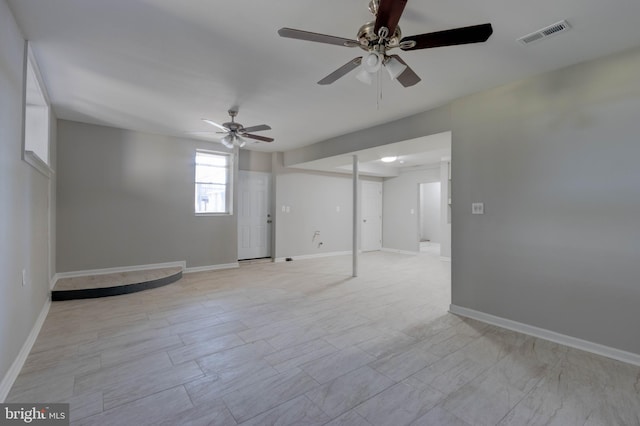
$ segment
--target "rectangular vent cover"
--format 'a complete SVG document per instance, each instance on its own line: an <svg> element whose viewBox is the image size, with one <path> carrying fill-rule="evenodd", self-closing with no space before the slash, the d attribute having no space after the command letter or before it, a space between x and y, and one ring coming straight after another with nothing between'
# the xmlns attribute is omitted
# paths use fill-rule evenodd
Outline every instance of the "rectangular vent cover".
<svg viewBox="0 0 640 426"><path fill-rule="evenodd" d="M543 39L553 35L568 31L571 28L569 24L566 20L563 20L524 36L516 40L524 45L526 45Z"/></svg>

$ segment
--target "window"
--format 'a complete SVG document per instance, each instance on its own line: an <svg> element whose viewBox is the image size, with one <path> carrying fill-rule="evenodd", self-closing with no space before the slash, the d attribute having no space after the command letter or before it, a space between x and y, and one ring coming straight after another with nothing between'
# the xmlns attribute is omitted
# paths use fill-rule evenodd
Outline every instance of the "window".
<svg viewBox="0 0 640 426"><path fill-rule="evenodd" d="M195 167L195 214L231 214L231 163L232 163L230 154L196 150Z"/></svg>
<svg viewBox="0 0 640 426"><path fill-rule="evenodd" d="M49 158L50 108L48 100L36 61L30 43L27 43L27 57L25 75L24 148L23 159L42 173L49 176L51 172L49 162Z"/></svg>

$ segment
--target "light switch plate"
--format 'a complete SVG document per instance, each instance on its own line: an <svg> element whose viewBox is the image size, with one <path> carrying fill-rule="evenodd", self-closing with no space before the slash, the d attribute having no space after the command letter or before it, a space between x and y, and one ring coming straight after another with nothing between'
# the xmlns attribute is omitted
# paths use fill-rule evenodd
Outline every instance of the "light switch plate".
<svg viewBox="0 0 640 426"><path fill-rule="evenodd" d="M483 203L475 202L477 203L472 203L472 214L479 215L485 214L484 213L484 205Z"/></svg>

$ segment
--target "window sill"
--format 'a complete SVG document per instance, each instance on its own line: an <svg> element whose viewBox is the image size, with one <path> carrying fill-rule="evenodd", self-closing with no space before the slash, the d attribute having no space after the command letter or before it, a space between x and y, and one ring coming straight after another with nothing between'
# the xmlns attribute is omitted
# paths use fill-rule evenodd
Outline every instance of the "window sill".
<svg viewBox="0 0 640 426"><path fill-rule="evenodd" d="M32 151L26 149L23 156L24 161L31 165L34 168L43 175L49 179L56 173L36 154Z"/></svg>

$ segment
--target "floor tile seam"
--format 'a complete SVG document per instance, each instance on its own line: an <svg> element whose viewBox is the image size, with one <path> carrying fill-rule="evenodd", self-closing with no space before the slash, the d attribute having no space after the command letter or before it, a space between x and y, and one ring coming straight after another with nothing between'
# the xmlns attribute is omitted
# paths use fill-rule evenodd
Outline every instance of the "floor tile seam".
<svg viewBox="0 0 640 426"><path fill-rule="evenodd" d="M30 353L20 373L29 374L35 373L42 370L56 369L60 367L60 363L65 362L72 362L85 359L90 359L99 355L92 355L86 356L86 355L77 353L78 345L71 345L76 347L71 353L63 355L56 360L56 364L49 366L44 367L37 370L33 370L29 371L24 369L29 367L29 362L34 363L32 355L42 356L46 355L42 352L34 353ZM48 354L46 359L50 360L52 355Z"/></svg>
<svg viewBox="0 0 640 426"><path fill-rule="evenodd" d="M185 346L181 343L174 343L170 345L148 351L144 351L135 355L130 358L125 357L125 358L114 363L106 364L106 368L115 367L128 362L138 360L141 358L151 356L161 352L168 352L172 350L178 349ZM102 359L104 352L101 355L101 363L104 364L104 359Z"/></svg>
<svg viewBox="0 0 640 426"><path fill-rule="evenodd" d="M251 417L240 422L236 419L231 410L229 410L234 418L238 426L240 426L250 421L255 418L260 416L268 412L288 403L300 397L304 397L307 401L319 409L322 413L326 415L330 418L330 416L325 413L318 405L309 398L306 394L315 390L322 385L316 381L317 387L314 388L290 398L283 402L273 407L267 409ZM229 409L226 402L223 398L224 405ZM315 381L310 375L310 377Z"/></svg>
<svg viewBox="0 0 640 426"><path fill-rule="evenodd" d="M188 346L196 344L201 344L200 340L195 342L190 343L186 343L183 335L190 334L192 333L190 332L184 332L186 333L182 333L170 334L175 336L178 337L184 346ZM212 340L222 338L234 334L238 339L243 340L240 336L237 335L238 331L233 331L231 332L226 333L219 335L218 335L211 337L207 337L208 340ZM202 329L196 331L202 331L206 329L207 328ZM241 330L239 331L243 331L245 330Z"/></svg>
<svg viewBox="0 0 640 426"><path fill-rule="evenodd" d="M73 372L60 372L56 373L54 372L52 373L45 373L45 377L38 378L47 382L64 379L64 378L69 376L73 377L72 390L72 396L75 385L75 376ZM17 379L11 390L13 391L16 390L20 393L28 392L41 387L43 385L35 383L21 389L21 385ZM87 375L99 370L95 370L86 372ZM41 375L43 375L42 370L35 373Z"/></svg>
<svg viewBox="0 0 640 426"><path fill-rule="evenodd" d="M495 366L503 360L513 353L513 351L508 351L510 352L505 352L504 354L497 357L496 360L489 363L487 363L491 365L487 368L491 368ZM472 351L464 351L468 348L466 346L459 349L467 359L469 359L481 365L483 365L486 363L477 360L470 355L470 352L471 352L472 355ZM472 341L470 344L473 343Z"/></svg>
<svg viewBox="0 0 640 426"><path fill-rule="evenodd" d="M59 350L67 346L69 346L63 343L59 343L59 344L54 346L48 347L44 349L40 349L32 350L29 354L29 356L39 354L53 350ZM73 343L70 345L76 346L76 351L78 351L78 346L82 344L95 342L96 339L90 341Z"/></svg>
<svg viewBox="0 0 640 426"><path fill-rule="evenodd" d="M319 338L316 340L321 340L326 343L326 344L330 346L337 351L341 350L340 348L334 345L325 338L328 336L324 336Z"/></svg>
<svg viewBox="0 0 640 426"><path fill-rule="evenodd" d="M209 356L214 355L221 352L243 346L251 343L244 342L240 337L236 335L240 341L244 343L237 344L219 349L214 351L203 354L195 358L189 359L184 360L176 363L168 352L171 351L195 345L195 346L200 347L200 344L193 344L177 346L168 348L167 353L172 364L172 366L178 366L185 363L192 361L196 361L201 358Z"/></svg>
<svg viewBox="0 0 640 426"><path fill-rule="evenodd" d="M416 416L408 425L413 425L415 422L444 401L448 395L432 387L428 384L425 384L424 387L429 389L442 395L434 405L425 412ZM370 423L366 417L357 410L357 408L365 404L371 399L393 387L405 382L406 378L392 385L375 395L362 402L356 406L351 409L356 411L359 415L369 423ZM415 386L404 383L408 386L415 388Z"/></svg>
<svg viewBox="0 0 640 426"><path fill-rule="evenodd" d="M97 392L95 393L100 393L100 411L95 413L86 414L83 416L79 417L75 417L71 419L72 423L74 422L78 422L78 421L102 414L104 411L104 407L103 396L102 392ZM64 402L68 402L68 400Z"/></svg>
<svg viewBox="0 0 640 426"><path fill-rule="evenodd" d="M310 374L310 373L301 366L296 367L303 371L317 382L323 385L327 384L331 382L363 367L368 366L369 366L369 363L365 363L367 364L360 365L349 370L335 377L333 377L327 380L328 381L321 382ZM336 353L332 354L328 354L327 356L331 356L332 355ZM374 369L377 373L383 374L381 373ZM312 362L317 360L313 360L309 362ZM370 362L375 362L375 360L374 360Z"/></svg>
<svg viewBox="0 0 640 426"><path fill-rule="evenodd" d="M544 374L527 392L523 392L523 396L514 404L513 405L501 419L496 422L496 425L500 425L501 422L508 417L510 413L514 411L519 404L530 394L535 390L545 377Z"/></svg>
<svg viewBox="0 0 640 426"><path fill-rule="evenodd" d="M493 367L496 364L492 364L482 368L480 372L471 378L460 385L455 389L451 391L444 392L432 386L436 391L443 393L448 396L456 392L463 387L469 384L476 379ZM450 369L434 377L433 380L443 377ZM426 365L426 367L418 371L411 376L417 375L420 371L430 367ZM454 353L449 354L444 357L440 358L440 360L445 358L454 354L456 352L452 352ZM421 380L416 378L419 382L429 385L429 383L424 382ZM477 361L471 360L475 363ZM477 364L481 366L481 364Z"/></svg>
<svg viewBox="0 0 640 426"><path fill-rule="evenodd" d="M100 356L100 367L98 370L81 374L79 375L74 375L74 379L72 396L80 395L80 393L76 393L76 386L79 378L86 376L94 375L99 373L103 370L117 367L130 362L134 362L138 360L143 357L149 356L149 353L144 353L137 357L130 360L125 361L119 364L103 366L102 362L102 358ZM162 366L155 369L153 369L144 373L143 375L152 374L158 371L163 370L167 368L166 366ZM171 359L168 354L168 350L161 350L156 353L165 353L168 359L171 363ZM93 389L96 391L103 391L103 389ZM198 368L202 369L198 364ZM174 366L172 363L170 367ZM91 390L91 387L88 389ZM156 354L155 352L152 354ZM85 390L83 393L87 391Z"/></svg>
<svg viewBox="0 0 640 426"><path fill-rule="evenodd" d="M170 334L174 334L179 336L189 334L200 332L209 328L218 327L231 322L241 322L237 320L223 320L217 317L222 322L201 326L203 327L196 328L186 331L171 331ZM160 330L164 328L170 328L179 324L171 324L165 327L159 328ZM246 327L246 325L242 322L242 326ZM192 321L198 321L197 319ZM244 331L243 329L239 331Z"/></svg>
<svg viewBox="0 0 640 426"><path fill-rule="evenodd" d="M483 337L481 336L477 336L452 352L449 353L444 356L440 357L443 358L463 350L473 343L477 341L479 341L477 340ZM455 335L447 339L432 346L434 346L446 342L459 336ZM430 352L431 354L435 356L440 356L432 352ZM431 348L427 349L430 350Z"/></svg>
<svg viewBox="0 0 640 426"><path fill-rule="evenodd" d="M96 341L126 336L133 333L140 332L148 331L161 330L172 326L170 323L166 322L166 324L156 324L160 326L150 326L150 328L141 330L136 330L130 331L126 330L111 331L112 335L103 335L101 336L99 331ZM147 319L143 321L147 321L151 323L159 320Z"/></svg>
<svg viewBox="0 0 640 426"><path fill-rule="evenodd" d="M100 394L101 394L100 399L100 411L97 413L88 414L81 417L71 419L72 422L77 422L81 420L85 419L102 414L104 411L104 396L101 391Z"/></svg>
<svg viewBox="0 0 640 426"><path fill-rule="evenodd" d="M378 370L374 367L371 364L375 363L377 360L376 361L372 361L371 363L365 365L368 367L377 372L377 373L382 375L390 380L395 381L398 383L400 383L412 375L406 377L400 381L397 381L397 380L382 372Z"/></svg>
<svg viewBox="0 0 640 426"><path fill-rule="evenodd" d="M408 375L399 381L402 382L413 376L423 370L430 367L434 364L443 358L439 358L423 366L416 371ZM366 366L368 366L377 372L392 380L398 380L389 376L385 373L377 369L372 365L381 360L380 358L371 362ZM415 379L427 385L429 384L425 383L418 379ZM441 393L441 391L437 391Z"/></svg>
<svg viewBox="0 0 640 426"><path fill-rule="evenodd" d="M261 415L270 410L301 396L305 396L309 392L315 391L323 385L316 380L311 376L303 370L300 369L300 372L295 375L302 373L304 374L315 383L314 387L308 390L294 396L288 399L284 402L273 407L267 409L257 414L251 418ZM267 381L275 378L284 374L285 373L277 373L277 374L262 379L257 382L250 384L245 385L240 388L233 389L219 396L228 408L227 402L224 398L236 392L241 394L240 390L246 388L256 386L258 383ZM234 415L234 419L238 424L242 424L237 420ZM251 419L245 419L242 423L243 423ZM313 401L311 401L314 405Z"/></svg>
<svg viewBox="0 0 640 426"><path fill-rule="evenodd" d="M526 392L520 391L507 383L499 382L510 390L514 390L523 394L518 400L500 420L496 422L496 426L516 407L532 390L536 388L537 384L545 377L541 377L536 384L530 390ZM460 386L456 389L450 392L446 393L446 399L454 394L467 385L471 385L473 381L487 372L497 364L495 363L490 365L485 368L477 375L470 380ZM444 407L440 407L457 418L460 417L450 411L445 409Z"/></svg>
<svg viewBox="0 0 640 426"><path fill-rule="evenodd" d="M429 412L437 408L441 409L454 418L465 424L466 425L473 426L475 426L470 424L465 420L464 420L454 413L447 409L442 406L442 400L441 402L437 404L429 410L423 416L427 415ZM409 426L414 426L414 424L410 424ZM499 422L498 424L497 422L495 426L498 426Z"/></svg>
<svg viewBox="0 0 640 426"><path fill-rule="evenodd" d="M198 380L203 378L207 376L201 370L201 376L196 376L189 379L185 381L181 379L181 383L165 388L159 390L155 392L119 403L116 404L110 407L109 410L120 406L125 405L150 396L182 386L184 386L196 380ZM104 390L99 390L102 395L103 407L104 411L105 397L107 392ZM185 386L185 391L191 400L190 396ZM191 402L194 408L195 406L192 400ZM132 379L128 381L136 380L137 379Z"/></svg>
<svg viewBox="0 0 640 426"><path fill-rule="evenodd" d="M135 344L139 344L153 340L158 340L169 337L174 336L170 332L165 334L160 334L148 337L143 337L138 339L134 339L130 341L126 340L123 342L118 342L113 345L106 344L108 345L106 347L94 348L87 350L80 351L80 348L78 348L78 355L83 356L96 356L106 351L111 350L115 348L119 350L124 347L125 348L128 346ZM97 341L91 343L98 343Z"/></svg>
<svg viewBox="0 0 640 426"><path fill-rule="evenodd" d="M93 417L99 416L109 411L114 410L125 405L131 404L142 399L151 397L152 396L164 392L182 387L189 398L189 394L184 386L185 385L177 385L171 387L154 392L125 402L124 403L115 405L107 410L104 409L104 403L105 405L104 396L104 392L102 395L102 411L85 418L86 419ZM191 407L187 409L195 408L195 403L194 405L190 398L189 400L191 403Z"/></svg>
<svg viewBox="0 0 640 426"><path fill-rule="evenodd" d="M389 378L393 383L377 392L366 399L360 402L356 405L345 410L345 411L341 412L334 417L330 414L326 412L320 406L320 408L330 419L334 420L348 412L353 410L368 423L371 423L367 419L358 412L357 412L356 408L382 393L392 387L400 383L393 379ZM322 386L328 385L328 384L337 379L337 378L331 381L321 385ZM379 373L385 377L388 378L385 374Z"/></svg>
<svg viewBox="0 0 640 426"><path fill-rule="evenodd" d="M192 403L188 393L183 383L178 385L175 385L168 388L156 391L127 401L122 403L117 404L111 407L105 411L104 408L105 401L103 392L103 409L102 413L116 409L125 405L132 404L138 401L146 398L151 397L160 393L176 389L182 387L184 391L187 395L192 406L186 409L195 408L195 404Z"/></svg>
<svg viewBox="0 0 640 426"><path fill-rule="evenodd" d="M341 350L341 349L331 344L330 342L326 341L324 337L319 337L319 338L305 342L300 343L286 348L280 349L270 354L266 354L263 358L263 360L273 367L286 363L292 360L301 356L307 355L307 353L301 355L297 355L280 362L273 364L265 358L267 357L276 354L280 352L295 348L299 346L307 345L313 342L319 341L323 342L336 351L328 353L312 360L308 361L309 362L323 358L336 352ZM300 364L295 367L300 367ZM308 362L303 362L304 364Z"/></svg>

